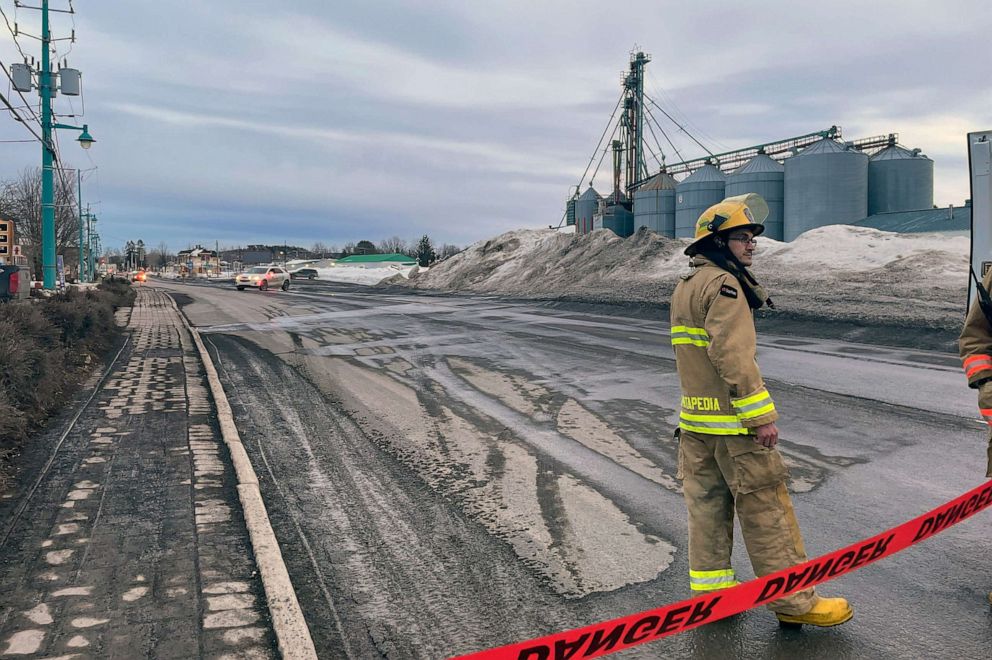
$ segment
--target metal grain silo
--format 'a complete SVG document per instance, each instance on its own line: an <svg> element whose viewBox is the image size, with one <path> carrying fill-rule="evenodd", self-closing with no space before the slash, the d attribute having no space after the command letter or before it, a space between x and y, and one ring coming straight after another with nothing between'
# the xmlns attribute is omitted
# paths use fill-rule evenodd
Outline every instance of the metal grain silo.
<svg viewBox="0 0 992 660"><path fill-rule="evenodd" d="M593 230L593 218L597 211L600 203L601 197L597 191L591 186L576 200L575 207L575 215L576 233L580 234L584 234Z"/></svg>
<svg viewBox="0 0 992 660"><path fill-rule="evenodd" d="M783 240L784 216L784 166L763 153L759 153L727 177L725 192L727 197L751 193L756 193L762 196L768 204L769 214L764 223L765 227L763 235L779 241Z"/></svg>
<svg viewBox="0 0 992 660"><path fill-rule="evenodd" d="M834 224L848 224L867 217L868 156L831 139L824 138L784 161L785 200L784 205L784 241L791 241L804 232L817 227Z"/></svg>
<svg viewBox="0 0 992 660"><path fill-rule="evenodd" d="M706 164L677 185L675 195L676 199L675 222L675 237L693 237L695 232L695 223L704 210L724 199L726 177L720 170L711 164Z"/></svg>
<svg viewBox="0 0 992 660"><path fill-rule="evenodd" d="M621 237L628 237L632 235L634 230L634 217L632 212L624 206L620 204L612 204L604 207L601 213L596 216L594 225L596 229L604 228L612 230L616 234Z"/></svg>
<svg viewBox="0 0 992 660"><path fill-rule="evenodd" d="M871 157L868 166L868 215L885 212L929 209L933 207L933 161L921 153L919 149L909 150L897 145L892 139L889 146Z"/></svg>
<svg viewBox="0 0 992 660"><path fill-rule="evenodd" d="M577 193L567 200L565 217L566 219L566 226L572 226L576 224L575 219L575 207L578 197L578 193Z"/></svg>
<svg viewBox="0 0 992 660"><path fill-rule="evenodd" d="M633 231L638 231L642 227L646 227L666 237L673 238L675 234L675 191L677 184L676 180L666 173L662 172L650 179L633 193Z"/></svg>

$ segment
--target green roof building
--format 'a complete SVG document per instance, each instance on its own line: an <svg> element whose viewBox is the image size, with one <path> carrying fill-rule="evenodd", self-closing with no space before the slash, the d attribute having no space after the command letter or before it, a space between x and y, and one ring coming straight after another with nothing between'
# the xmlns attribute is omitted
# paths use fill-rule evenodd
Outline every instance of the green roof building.
<svg viewBox="0 0 992 660"><path fill-rule="evenodd" d="M336 265L352 265L368 267L384 267L392 265L412 266L417 264L417 260L407 255L393 253L391 254L379 254L353 255L339 259Z"/></svg>

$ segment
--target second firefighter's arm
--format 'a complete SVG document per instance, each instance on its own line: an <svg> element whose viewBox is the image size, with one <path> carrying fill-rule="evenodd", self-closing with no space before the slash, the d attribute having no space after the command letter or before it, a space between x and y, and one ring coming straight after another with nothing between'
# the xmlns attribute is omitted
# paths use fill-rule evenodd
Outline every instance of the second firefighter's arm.
<svg viewBox="0 0 992 660"><path fill-rule="evenodd" d="M959 340L959 350L962 361L962 365L970 387L979 389L979 410L988 423L992 426L992 328L976 298L970 306ZM992 275L991 271L984 279L983 285L988 289Z"/></svg>
<svg viewBox="0 0 992 660"><path fill-rule="evenodd" d="M739 282L732 276L728 274L717 278L703 290L703 303L705 311L704 328L709 336L708 355L712 364L731 390L731 401L735 413L744 427L753 428L771 423L778 419L778 413L762 379L756 360L756 335L751 311Z"/></svg>

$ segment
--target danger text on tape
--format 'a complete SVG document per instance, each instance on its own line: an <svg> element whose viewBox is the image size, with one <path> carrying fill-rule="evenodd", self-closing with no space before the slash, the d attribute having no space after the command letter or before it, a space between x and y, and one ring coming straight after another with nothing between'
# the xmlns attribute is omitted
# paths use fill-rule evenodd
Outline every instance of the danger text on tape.
<svg viewBox="0 0 992 660"><path fill-rule="evenodd" d="M931 511L878 535L793 567L717 592L601 623L463 656L458 660L582 660L598 657L695 628L725 618L832 579L889 556L938 533L992 505L992 480Z"/></svg>

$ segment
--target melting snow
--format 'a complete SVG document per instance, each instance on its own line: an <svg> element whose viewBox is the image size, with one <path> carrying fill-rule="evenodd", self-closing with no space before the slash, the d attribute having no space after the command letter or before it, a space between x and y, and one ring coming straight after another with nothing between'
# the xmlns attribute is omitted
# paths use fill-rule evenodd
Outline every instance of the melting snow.
<svg viewBox="0 0 992 660"><path fill-rule="evenodd" d="M946 328L959 327L964 314L968 275L969 237L937 234L902 234L846 225L833 225L810 230L789 244L761 237L752 270L781 310L803 316L871 323L907 324ZM515 230L475 244L460 253L411 278L406 285L418 288L508 295L517 297L615 303L667 303L679 275L687 271L688 258L682 255L689 239L668 239L645 229L624 240L606 229L579 236L548 230Z"/></svg>

